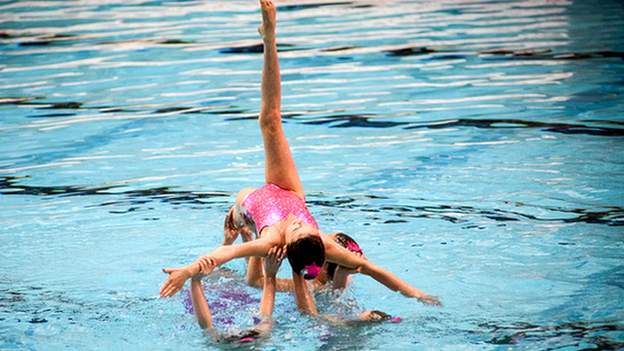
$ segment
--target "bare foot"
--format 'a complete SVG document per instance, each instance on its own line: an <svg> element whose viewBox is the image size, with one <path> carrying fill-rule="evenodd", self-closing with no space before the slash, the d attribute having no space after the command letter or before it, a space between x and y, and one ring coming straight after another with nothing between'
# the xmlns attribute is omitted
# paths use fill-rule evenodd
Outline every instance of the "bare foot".
<svg viewBox="0 0 624 351"><path fill-rule="evenodd" d="M259 27L258 30L264 41L275 39L276 19L276 10L275 6L271 0L259 0L262 14L262 23Z"/></svg>

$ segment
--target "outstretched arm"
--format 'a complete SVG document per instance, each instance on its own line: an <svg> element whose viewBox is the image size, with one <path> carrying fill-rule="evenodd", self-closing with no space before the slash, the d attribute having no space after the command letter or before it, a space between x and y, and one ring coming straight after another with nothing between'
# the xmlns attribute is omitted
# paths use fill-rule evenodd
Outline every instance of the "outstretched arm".
<svg viewBox="0 0 624 351"><path fill-rule="evenodd" d="M404 296L417 298L424 303L434 305L441 305L440 301L435 296L431 296L412 286L408 283L404 281L394 274L353 253L329 239L322 236L326 250L326 259L329 261L345 267L355 269L361 273L371 276L374 279L392 290L401 292Z"/></svg>
<svg viewBox="0 0 624 351"><path fill-rule="evenodd" d="M185 282L190 278L200 274L204 275L208 274L217 266L227 262L234 258L256 256L265 256L271 246L268 240L260 239L236 245L232 245L220 246L209 254L201 257L191 264L181 268L166 268L162 271L169 274L169 276L160 289L160 297L169 297L174 295L183 287Z"/></svg>
<svg viewBox="0 0 624 351"><path fill-rule="evenodd" d="M361 273L371 276L374 279L392 290L401 292L404 296L417 298L422 302L427 304L439 306L442 304L437 297L429 295L407 283L392 273L367 261L364 265L361 266Z"/></svg>

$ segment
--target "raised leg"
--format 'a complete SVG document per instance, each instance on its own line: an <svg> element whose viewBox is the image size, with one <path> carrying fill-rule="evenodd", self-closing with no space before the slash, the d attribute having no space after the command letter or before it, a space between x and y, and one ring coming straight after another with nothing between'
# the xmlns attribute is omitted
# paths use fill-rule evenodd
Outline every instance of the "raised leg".
<svg viewBox="0 0 624 351"><path fill-rule="evenodd" d="M263 137L265 156L265 181L295 192L302 198L304 197L303 188L286 138L282 127L281 112L281 87L280 72L276 42L276 11L275 6L271 0L259 0L262 12L262 23L259 28L264 44L264 60L262 76L262 100L259 121Z"/></svg>

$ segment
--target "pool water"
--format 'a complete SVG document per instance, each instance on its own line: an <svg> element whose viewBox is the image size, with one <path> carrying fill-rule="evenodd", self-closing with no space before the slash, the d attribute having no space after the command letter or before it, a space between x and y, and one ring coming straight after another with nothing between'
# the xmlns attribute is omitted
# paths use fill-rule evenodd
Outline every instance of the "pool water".
<svg viewBox="0 0 624 351"><path fill-rule="evenodd" d="M285 128L308 195L309 207L325 233L341 229L358 240L368 258L444 301L444 308L431 308L396 294L360 275L344 295L317 297L321 311L347 316L363 309L378 309L401 317L403 322L363 326L340 326L299 315L289 294L277 294L273 337L245 348L276 350L459 350L624 349L624 4L620 1L545 0L525 1L354 1L304 0L278 2L278 39L283 82ZM183 293L171 299L158 299L158 290L165 277L160 268L188 263L221 243L223 216L240 188L259 186L263 180L263 153L257 122L262 55L256 28L260 19L255 1L109 1L0 1L0 349L5 350L200 350L224 348L203 335L184 305ZM244 261L226 264L232 275L208 278L214 285L234 286L251 301L243 306L220 303L219 294L207 294L223 321L234 316L236 324L218 323L222 331L245 327L257 312L259 291L243 286ZM286 264L279 275L290 275Z"/></svg>

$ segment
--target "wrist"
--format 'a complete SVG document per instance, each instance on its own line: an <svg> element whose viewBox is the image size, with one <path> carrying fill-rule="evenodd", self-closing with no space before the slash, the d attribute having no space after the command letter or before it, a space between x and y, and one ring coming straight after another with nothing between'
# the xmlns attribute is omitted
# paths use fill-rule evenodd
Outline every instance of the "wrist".
<svg viewBox="0 0 624 351"><path fill-rule="evenodd" d="M410 292L409 293L410 296L418 299L421 300L427 297L427 295L421 291L417 289L412 287Z"/></svg>
<svg viewBox="0 0 624 351"><path fill-rule="evenodd" d="M199 263L195 262L183 268L183 271L186 277L186 279L190 278L194 278L195 276L199 275L200 271Z"/></svg>

